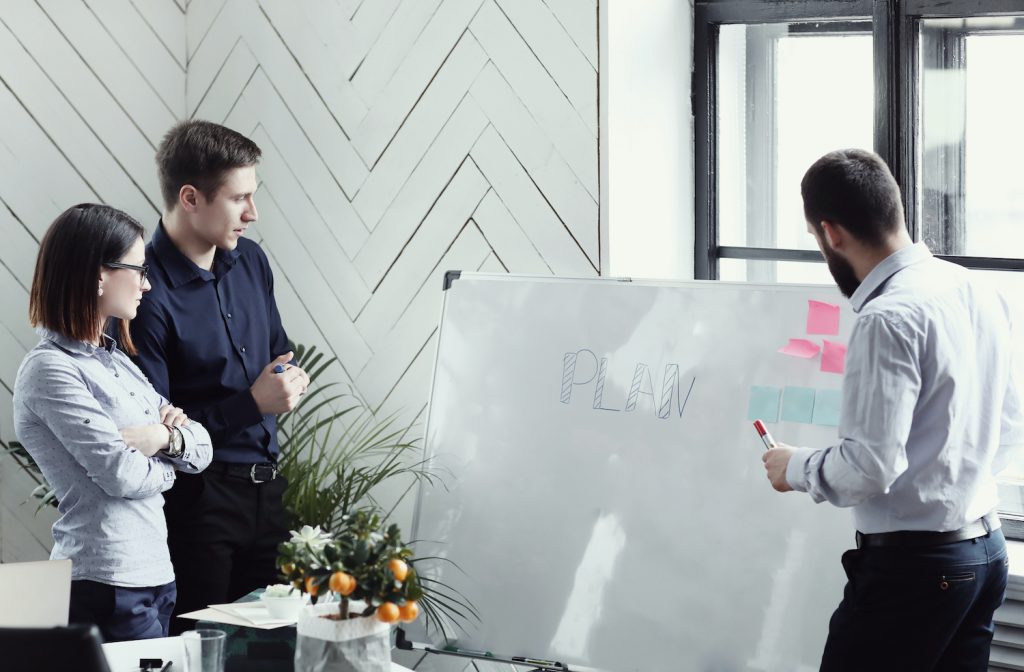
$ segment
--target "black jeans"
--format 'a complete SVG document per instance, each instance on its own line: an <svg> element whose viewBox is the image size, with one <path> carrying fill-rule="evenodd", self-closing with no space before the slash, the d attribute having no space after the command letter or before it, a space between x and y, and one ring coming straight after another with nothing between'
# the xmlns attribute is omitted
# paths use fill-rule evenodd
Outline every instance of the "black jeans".
<svg viewBox="0 0 1024 672"><path fill-rule="evenodd" d="M998 529L986 537L924 548L872 548L847 551L842 558L848 579L843 599L831 618L821 669L826 672L911 672L986 671L993 632L993 613L1003 602L1008 576L1008 562L1003 534Z"/></svg>
<svg viewBox="0 0 1024 672"><path fill-rule="evenodd" d="M256 485L247 479L208 471L197 475L179 474L174 487L165 493L165 513L168 530L168 545L176 576L178 595L175 616L216 604L232 602L255 589L279 582L276 561L278 544L288 538L288 522L282 503L286 482L282 477ZM171 633L176 634L192 628L194 621L175 618L171 624Z"/></svg>
<svg viewBox="0 0 1024 672"><path fill-rule="evenodd" d="M73 580L71 589L69 624L96 624L105 642L111 642L155 638L167 636L169 622L175 602L175 582L170 582L161 586L137 588L121 587L88 580Z"/></svg>

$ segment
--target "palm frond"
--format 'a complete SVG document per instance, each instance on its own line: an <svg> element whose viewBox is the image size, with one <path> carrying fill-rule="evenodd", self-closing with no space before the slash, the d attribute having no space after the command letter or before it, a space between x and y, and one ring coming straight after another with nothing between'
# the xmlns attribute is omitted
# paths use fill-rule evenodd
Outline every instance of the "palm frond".
<svg viewBox="0 0 1024 672"><path fill-rule="evenodd" d="M53 489L47 482L38 465L27 450L20 442L10 441L1 451L10 456L38 485L30 492L30 497L38 500L36 513L49 506L56 508L59 502Z"/></svg>

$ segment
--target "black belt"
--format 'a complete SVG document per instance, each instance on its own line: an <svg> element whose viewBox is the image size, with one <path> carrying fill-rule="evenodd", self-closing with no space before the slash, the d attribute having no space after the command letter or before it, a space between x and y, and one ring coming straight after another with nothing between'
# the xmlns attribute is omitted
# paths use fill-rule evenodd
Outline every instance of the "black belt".
<svg viewBox="0 0 1024 672"><path fill-rule="evenodd" d="M275 463L269 462L250 464L215 461L210 464L206 471L212 473L245 480L258 484L274 480L278 477L279 473Z"/></svg>
<svg viewBox="0 0 1024 672"><path fill-rule="evenodd" d="M944 532L922 531L896 531L883 533L865 534L858 531L856 535L857 548L890 547L919 547L934 546L968 540L989 535L992 530L999 528L998 517L993 514L989 515L956 530Z"/></svg>

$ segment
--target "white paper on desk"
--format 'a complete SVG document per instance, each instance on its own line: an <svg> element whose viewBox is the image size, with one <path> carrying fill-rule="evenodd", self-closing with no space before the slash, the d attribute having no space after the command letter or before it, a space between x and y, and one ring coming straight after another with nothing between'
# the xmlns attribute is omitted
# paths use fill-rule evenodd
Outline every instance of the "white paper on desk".
<svg viewBox="0 0 1024 672"><path fill-rule="evenodd" d="M296 624L295 620L279 620L271 618L264 605L258 602L238 603L211 605L207 608L179 615L180 617L263 629L271 629Z"/></svg>

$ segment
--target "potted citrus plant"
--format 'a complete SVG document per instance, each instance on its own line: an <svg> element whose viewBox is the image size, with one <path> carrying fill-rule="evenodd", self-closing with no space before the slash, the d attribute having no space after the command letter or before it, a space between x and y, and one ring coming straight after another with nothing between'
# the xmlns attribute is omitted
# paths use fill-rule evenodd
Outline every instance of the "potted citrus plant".
<svg viewBox="0 0 1024 672"><path fill-rule="evenodd" d="M388 672L390 668L390 625L399 621L413 621L419 614L418 601L423 594L417 574L412 565L412 551L403 543L398 525L384 523L375 509L362 509L343 517L333 534L307 526L292 532L292 538L280 545L277 563L283 577L297 590L310 595L312 604L304 608L298 620L295 665L296 672Z"/></svg>

